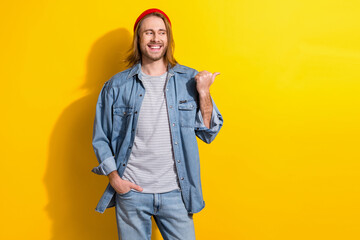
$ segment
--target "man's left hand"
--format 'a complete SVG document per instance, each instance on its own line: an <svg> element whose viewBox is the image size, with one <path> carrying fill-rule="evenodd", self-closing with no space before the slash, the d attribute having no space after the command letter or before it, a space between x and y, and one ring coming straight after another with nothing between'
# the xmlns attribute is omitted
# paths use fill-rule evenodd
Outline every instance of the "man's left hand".
<svg viewBox="0 0 360 240"><path fill-rule="evenodd" d="M212 73L205 70L200 72L195 76L196 86L197 90L199 94L204 94L208 93L211 85L214 81L216 76L220 74L219 72L214 72L212 75Z"/></svg>

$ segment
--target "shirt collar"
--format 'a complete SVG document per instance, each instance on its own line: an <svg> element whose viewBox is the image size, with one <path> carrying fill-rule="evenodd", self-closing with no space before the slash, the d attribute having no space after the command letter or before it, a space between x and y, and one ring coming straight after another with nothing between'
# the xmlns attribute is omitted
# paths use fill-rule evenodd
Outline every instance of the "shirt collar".
<svg viewBox="0 0 360 240"><path fill-rule="evenodd" d="M178 63L173 67L171 69L171 65L172 64L168 63L168 71L170 76L174 75L176 71L177 72L184 73L186 72L184 68L179 64ZM137 75L139 76L141 72L141 63L140 61L137 63L131 68L130 73L129 73L127 78L131 78L135 75Z"/></svg>

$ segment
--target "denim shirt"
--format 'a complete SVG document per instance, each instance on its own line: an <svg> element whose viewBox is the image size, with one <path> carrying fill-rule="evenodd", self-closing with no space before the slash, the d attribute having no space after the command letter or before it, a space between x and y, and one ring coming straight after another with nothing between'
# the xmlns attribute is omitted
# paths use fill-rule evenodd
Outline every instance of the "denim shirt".
<svg viewBox="0 0 360 240"><path fill-rule="evenodd" d="M188 213L196 213L203 209L205 205L203 198L200 174L200 164L198 147L196 137L207 143L212 142L223 125L223 119L212 98L213 107L210 128L207 128L204 124L200 109L199 97L194 78L199 71L177 63L173 68L169 63L165 89L165 96L169 120L173 151L175 159L175 164L183 200ZM97 101L93 132L92 145L99 164L91 171L100 175L107 175L116 169L121 178L122 177L129 158L134 140L140 110L143 98L146 93L145 89L139 78L141 70L141 63L139 62L132 67L116 74L109 79L103 86ZM102 213L108 208L115 206L115 191L109 182L95 210Z"/></svg>

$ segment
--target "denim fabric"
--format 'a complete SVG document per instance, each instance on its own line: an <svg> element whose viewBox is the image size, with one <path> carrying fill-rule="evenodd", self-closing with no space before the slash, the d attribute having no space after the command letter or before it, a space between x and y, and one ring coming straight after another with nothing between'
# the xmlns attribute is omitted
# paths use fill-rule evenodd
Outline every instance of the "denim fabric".
<svg viewBox="0 0 360 240"><path fill-rule="evenodd" d="M203 209L205 205L202 194L199 153L196 137L207 143L212 142L220 130L223 124L223 118L212 99L213 107L210 128L207 128L204 124L200 109L199 97L194 78L199 71L177 63L172 69L169 63L165 91L166 101L168 112L173 151L175 158L176 169L181 189L182 197L186 208L189 213L196 213ZM107 175L116 169L122 178L130 155L135 136L137 122L143 98L146 93L145 89L138 76L141 70L141 62L130 68L118 73L113 76L104 84L98 98L94 123L92 143L99 165L91 170L95 173L101 175ZM108 208L115 206L115 191L109 182L95 210L102 213Z"/></svg>
<svg viewBox="0 0 360 240"><path fill-rule="evenodd" d="M116 205L115 209L119 240L136 240L134 239L150 240L152 227L151 217L153 216L156 223L162 235L163 239L191 240L195 239L195 233L193 219L193 214L188 213L183 203L180 190L178 189L172 191L163 193L144 193L131 190L124 194L120 194L116 193Z"/></svg>

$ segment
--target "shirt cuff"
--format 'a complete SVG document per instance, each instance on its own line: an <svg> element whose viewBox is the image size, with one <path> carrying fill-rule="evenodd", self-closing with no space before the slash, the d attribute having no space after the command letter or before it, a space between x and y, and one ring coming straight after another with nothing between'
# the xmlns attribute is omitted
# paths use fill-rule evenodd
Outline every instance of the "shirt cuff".
<svg viewBox="0 0 360 240"><path fill-rule="evenodd" d="M100 165L92 169L92 173L93 172L100 175L107 175L113 171L117 170L114 156L111 156L103 161Z"/></svg>
<svg viewBox="0 0 360 240"><path fill-rule="evenodd" d="M208 128L205 126L201 112L201 110L199 110L197 114L196 119L195 129L198 130L203 130L207 132L216 132L219 130L221 121L220 120L214 107L213 106L212 114L210 122L210 128Z"/></svg>

